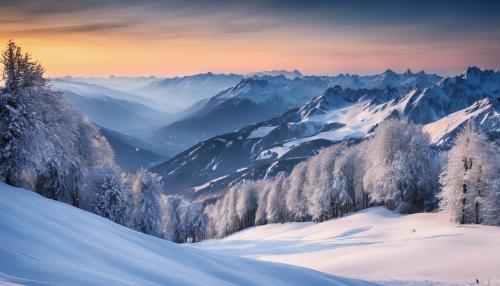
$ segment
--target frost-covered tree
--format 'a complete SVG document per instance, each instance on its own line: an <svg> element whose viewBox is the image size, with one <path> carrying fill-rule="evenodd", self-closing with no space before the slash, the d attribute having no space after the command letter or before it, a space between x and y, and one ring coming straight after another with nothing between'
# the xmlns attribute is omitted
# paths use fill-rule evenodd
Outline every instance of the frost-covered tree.
<svg viewBox="0 0 500 286"><path fill-rule="evenodd" d="M495 177L490 178L488 185L489 185L488 192L486 199L485 210L483 220L484 224L500 226L500 167L498 164L494 165L496 174ZM498 146L496 146L496 155L493 157L495 161L492 162L500 162L500 154Z"/></svg>
<svg viewBox="0 0 500 286"><path fill-rule="evenodd" d="M242 229L250 227L255 225L255 217L258 205L258 198L257 194L258 188L253 182L248 183L243 183L241 184L238 192L239 196L237 200L236 209L237 215L239 219L239 224Z"/></svg>
<svg viewBox="0 0 500 286"><path fill-rule="evenodd" d="M255 219L255 225L263 225L267 223L267 198L270 191L272 187L272 185L264 180L257 182L259 190L257 207Z"/></svg>
<svg viewBox="0 0 500 286"><path fill-rule="evenodd" d="M498 147L488 141L484 134L480 132L471 124L467 124L457 136L452 147L448 153L448 157L447 164L441 175L442 192L438 195L441 198L440 207L450 215L452 221L463 224L472 223L482 223L486 217L487 223L495 224L494 222L498 205L494 207L498 198L498 181L499 173L498 160L499 156ZM486 203L486 197L489 203Z"/></svg>
<svg viewBox="0 0 500 286"><path fill-rule="evenodd" d="M16 45L13 41L9 41L6 49L3 53L0 61L3 66L2 78L5 82L5 92L13 94L17 93L18 85L21 80L21 74L20 69L18 64L22 56L22 52L20 47Z"/></svg>
<svg viewBox="0 0 500 286"><path fill-rule="evenodd" d="M43 67L30 59L29 55L23 55L20 48L10 41L6 50L2 55L3 75L5 82L5 87L0 93L0 177L8 184L33 190L47 197L69 203L75 206L88 209L91 194L89 189L85 187L89 170L97 166L114 166L113 154L107 141L102 137L97 129L87 118L77 111L63 98L61 94L50 90L43 76Z"/></svg>
<svg viewBox="0 0 500 286"><path fill-rule="evenodd" d="M131 201L131 193L125 186L122 181L119 171L114 168L103 166L105 167L97 167L90 171L90 178L89 187L92 191L92 194L90 202L90 211L96 214L109 219L119 224L124 225L129 221L129 205Z"/></svg>
<svg viewBox="0 0 500 286"><path fill-rule="evenodd" d="M13 41L9 41L5 50L0 58L0 62L3 66L2 78L5 82L5 91L11 94L18 95L23 90L27 88L47 88L48 82L44 77L45 70L42 65L37 62L32 61L31 56L27 53L23 54L21 47L17 46Z"/></svg>
<svg viewBox="0 0 500 286"><path fill-rule="evenodd" d="M308 200L308 211L313 220L318 221L322 221L331 218L335 215L336 209L339 205L338 199L338 195L334 193L333 182L333 172L335 164L335 159L339 153L339 149L335 146L324 149L316 156L308 160L306 183L304 190L306 196Z"/></svg>
<svg viewBox="0 0 500 286"><path fill-rule="evenodd" d="M287 186L286 177L284 173L279 173L274 179L269 181L270 185L270 190L267 196L266 212L267 222L270 223L283 223L289 221L289 217L288 212L286 206L286 192Z"/></svg>
<svg viewBox="0 0 500 286"><path fill-rule="evenodd" d="M398 120L389 120L382 123L369 143L367 155L367 171L365 175L365 189L369 191L371 199L376 202L384 202L388 208L404 213L422 211L435 201L434 197L438 172L435 168L436 164L433 160L430 149L430 141L427 134L422 131L421 127Z"/></svg>
<svg viewBox="0 0 500 286"><path fill-rule="evenodd" d="M217 207L219 200L218 202L205 206L204 210L204 214L207 216L208 220L206 228L206 234L208 238L217 238L218 236L217 229L217 225L216 225L218 221L220 211Z"/></svg>
<svg viewBox="0 0 500 286"><path fill-rule="evenodd" d="M135 201L135 206L132 225L133 228L144 233L159 237L162 237L161 217L160 194L162 187L163 189L160 177L153 173L149 172L142 168L136 173L132 186L132 191Z"/></svg>
<svg viewBox="0 0 500 286"><path fill-rule="evenodd" d="M166 239L174 242L179 243L183 242L183 238L184 236L181 229L181 220L179 212L180 205L182 204L182 199L179 195L167 196L162 194L160 197L161 213L162 237Z"/></svg>
<svg viewBox="0 0 500 286"><path fill-rule="evenodd" d="M194 242L205 239L207 238L208 222L208 218L203 209L202 205L183 198L178 195L167 196L162 194L160 197L161 213L162 237L166 239L177 243Z"/></svg>
<svg viewBox="0 0 500 286"><path fill-rule="evenodd" d="M191 242L201 241L207 238L207 234L208 216L204 212L203 206L200 204L191 202L190 206L189 223L188 221L189 229L189 237L191 238Z"/></svg>
<svg viewBox="0 0 500 286"><path fill-rule="evenodd" d="M365 163L363 157L365 144L360 144L345 150L339 155L335 165L335 168L333 176L334 180L334 193L339 194L339 201L343 201L346 211L355 211L359 209L366 208L368 205L368 199L363 188L363 179L365 171L364 168Z"/></svg>
<svg viewBox="0 0 500 286"><path fill-rule="evenodd" d="M206 207L205 212L209 220L207 224L207 228L206 232L209 237L222 237L237 231L241 229L240 224L240 218L239 218L236 210L238 197L239 197L238 188L239 184L230 188L226 194L220 199L213 204Z"/></svg>
<svg viewBox="0 0 500 286"><path fill-rule="evenodd" d="M288 212L291 216L292 220L300 222L306 221L308 217L307 202L304 192L304 187L306 182L306 178L307 166L306 162L301 162L293 169L289 177L289 188L286 193L286 207Z"/></svg>
<svg viewBox="0 0 500 286"><path fill-rule="evenodd" d="M219 226L218 231L221 235L225 236L241 229L238 216L237 217L236 207L238 196L238 186L234 186L229 189L227 194L225 195L221 209L224 210L221 219Z"/></svg>

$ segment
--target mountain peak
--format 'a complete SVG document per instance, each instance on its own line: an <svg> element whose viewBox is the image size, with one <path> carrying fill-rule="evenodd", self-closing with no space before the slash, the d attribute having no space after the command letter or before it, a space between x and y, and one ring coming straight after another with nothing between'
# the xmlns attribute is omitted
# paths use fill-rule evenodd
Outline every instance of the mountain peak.
<svg viewBox="0 0 500 286"><path fill-rule="evenodd" d="M340 85L336 85L332 87L330 87L325 91L325 95L328 96L328 95L341 93L343 90L341 86Z"/></svg>
<svg viewBox="0 0 500 286"><path fill-rule="evenodd" d="M388 69L382 73L384 74L382 75L389 76L397 76L397 73L390 69Z"/></svg>
<svg viewBox="0 0 500 286"><path fill-rule="evenodd" d="M483 71L479 68L475 66L470 66L472 67L468 67L467 69L462 75L464 79L469 80L475 81L478 80L482 72Z"/></svg>
<svg viewBox="0 0 500 286"><path fill-rule="evenodd" d="M266 76L282 76L288 79L302 78L304 76L303 75L299 70L295 69L291 71L283 70L279 70L263 71L259 72L251 73L247 75L248 77L261 76L259 77Z"/></svg>

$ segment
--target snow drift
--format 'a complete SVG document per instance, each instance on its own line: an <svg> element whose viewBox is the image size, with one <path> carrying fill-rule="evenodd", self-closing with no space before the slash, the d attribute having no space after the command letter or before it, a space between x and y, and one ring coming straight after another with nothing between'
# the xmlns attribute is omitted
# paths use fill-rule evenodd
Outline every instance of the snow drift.
<svg viewBox="0 0 500 286"><path fill-rule="evenodd" d="M381 207L375 207L349 216L320 223L297 223L273 224L255 227L239 232L220 240L212 240L194 244L198 248L268 261L281 262L345 276L378 281L382 281L382 285L472 285L478 279L481 285L500 285L500 228L480 225L457 225L449 223L447 216L441 213L424 213L409 215L399 215Z"/></svg>
<svg viewBox="0 0 500 286"><path fill-rule="evenodd" d="M33 285L371 285L367 282L342 278L294 266L264 262L216 253L178 245L133 231L92 214L65 204L43 198L35 193L13 187L0 183L0 282Z"/></svg>

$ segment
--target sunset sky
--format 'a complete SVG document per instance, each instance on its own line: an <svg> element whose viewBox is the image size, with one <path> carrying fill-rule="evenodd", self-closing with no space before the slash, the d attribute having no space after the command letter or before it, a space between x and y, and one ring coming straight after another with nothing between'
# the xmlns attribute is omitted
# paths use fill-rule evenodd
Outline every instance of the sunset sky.
<svg viewBox="0 0 500 286"><path fill-rule="evenodd" d="M276 69L297 69L307 74L334 74L342 72L367 73L380 72L388 68L400 71L407 68L449 74L460 72L470 65L494 69L500 69L500 1L245 1L134 1L64 0L0 1L0 42L5 43L11 38L45 65L50 76L72 75L76 76L139 75L171 76L207 72L234 72L239 73Z"/></svg>

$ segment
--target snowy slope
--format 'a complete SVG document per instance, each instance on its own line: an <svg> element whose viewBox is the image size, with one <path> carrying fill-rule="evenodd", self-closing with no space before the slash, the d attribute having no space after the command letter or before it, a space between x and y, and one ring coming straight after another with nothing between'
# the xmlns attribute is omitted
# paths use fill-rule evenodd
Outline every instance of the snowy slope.
<svg viewBox="0 0 500 286"><path fill-rule="evenodd" d="M263 262L206 251L175 244L136 232L84 211L59 202L46 199L32 192L11 187L0 182L0 284L11 283L29 285L226 285L372 285L365 282L333 276L314 271L293 266Z"/></svg>
<svg viewBox="0 0 500 286"><path fill-rule="evenodd" d="M432 123L425 125L424 129L430 136L432 143L438 145L447 145L454 136L450 136L457 132L463 126L470 121L474 122L477 126L481 126L483 130L487 132L490 137L495 134L500 134L500 104L494 104L488 97L475 103L471 106L465 109L453 113Z"/></svg>
<svg viewBox="0 0 500 286"><path fill-rule="evenodd" d="M384 285L392 283L399 285L435 285L439 283L454 285L471 285L476 278L484 285L500 285L500 227L469 225L460 226L449 223L445 215L440 213L425 213L402 216L389 211L382 207L376 207L345 217L321 223L297 223L275 224L256 227L239 232L221 240L212 240L194 244L196 248L228 253L239 256L250 257L265 261L281 262L354 278L382 281Z"/></svg>
<svg viewBox="0 0 500 286"><path fill-rule="evenodd" d="M116 131L100 127L99 129L101 133L106 139L110 145L113 151L116 163L124 170L135 172L142 167L147 168L164 160L170 156L167 149L165 148L160 149L137 138L130 135L123 134Z"/></svg>

